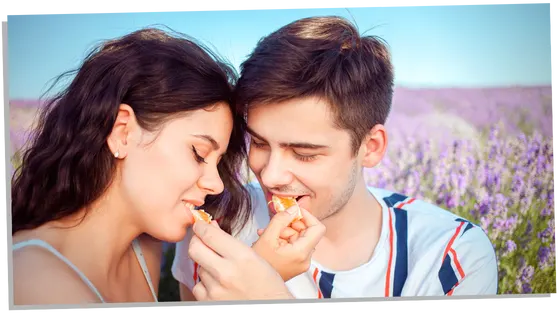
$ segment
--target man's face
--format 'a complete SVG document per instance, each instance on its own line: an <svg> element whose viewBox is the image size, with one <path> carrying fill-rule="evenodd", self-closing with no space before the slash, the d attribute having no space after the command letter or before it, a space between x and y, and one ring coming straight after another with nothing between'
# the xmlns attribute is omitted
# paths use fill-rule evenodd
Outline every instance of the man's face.
<svg viewBox="0 0 560 315"><path fill-rule="evenodd" d="M251 136L251 143L249 155L249 165L264 190L268 203L273 195L298 197L299 205L309 211L321 221L337 212L348 202L361 175L361 162L352 154L350 134L345 130L335 129L333 118L327 103L317 98L303 98L280 103L252 107L249 111L248 125ZM272 203L269 210L273 213Z"/></svg>

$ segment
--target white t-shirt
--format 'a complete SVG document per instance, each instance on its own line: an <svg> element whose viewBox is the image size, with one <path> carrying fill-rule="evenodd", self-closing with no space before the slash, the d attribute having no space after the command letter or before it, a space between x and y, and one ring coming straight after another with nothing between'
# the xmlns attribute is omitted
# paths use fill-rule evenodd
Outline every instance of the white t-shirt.
<svg viewBox="0 0 560 315"><path fill-rule="evenodd" d="M351 270L340 271L330 270L312 259L310 270L289 280L286 284L293 295L299 299L312 298L345 298L407 296L476 295L497 295L498 274L497 262L493 246L481 228L454 214L429 203L386 190L369 187L369 190L383 207L382 226L380 238L372 256L368 262ZM248 186L253 201L253 216L244 228L234 236L249 246L258 239L257 229L266 227L270 219L264 194L258 183L254 183ZM187 235L176 247L176 252L172 268L172 275L191 290L199 279L197 275L197 264L190 259L187 248L193 231L189 228Z"/></svg>

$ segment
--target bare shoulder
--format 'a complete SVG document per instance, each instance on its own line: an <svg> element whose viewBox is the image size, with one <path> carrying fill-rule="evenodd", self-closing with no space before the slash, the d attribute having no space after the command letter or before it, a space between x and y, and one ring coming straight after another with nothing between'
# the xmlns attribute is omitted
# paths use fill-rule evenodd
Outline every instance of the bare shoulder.
<svg viewBox="0 0 560 315"><path fill-rule="evenodd" d="M144 255L153 284L154 288L157 293L160 277L160 269L163 251L163 245L161 241L154 238L146 234L142 234L138 239Z"/></svg>
<svg viewBox="0 0 560 315"><path fill-rule="evenodd" d="M30 246L14 251L13 256L13 281L14 305L73 304L96 303L101 302L97 296L83 280L79 277L77 273L52 253L42 248L34 246Z"/></svg>

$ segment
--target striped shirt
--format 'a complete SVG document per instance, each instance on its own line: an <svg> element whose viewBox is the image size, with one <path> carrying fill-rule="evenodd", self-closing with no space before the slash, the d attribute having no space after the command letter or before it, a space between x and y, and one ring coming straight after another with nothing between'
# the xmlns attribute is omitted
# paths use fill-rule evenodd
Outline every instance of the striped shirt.
<svg viewBox="0 0 560 315"><path fill-rule="evenodd" d="M413 296L471 295L497 294L498 275L496 258L493 246L482 229L476 225L448 211L429 203L383 189L369 187L370 192L382 206L382 227L380 237L373 254L368 262L350 270L341 271L331 270L312 260L310 270L289 280L286 284L295 298L349 298L372 297ZM254 207L252 219L241 231L233 235L249 246L258 239L257 229L266 227L269 221L268 211L264 195L257 183L249 186ZM178 243L172 269L173 277L191 289L199 279L197 273L198 266L187 254L187 248L193 232L189 229L186 238Z"/></svg>

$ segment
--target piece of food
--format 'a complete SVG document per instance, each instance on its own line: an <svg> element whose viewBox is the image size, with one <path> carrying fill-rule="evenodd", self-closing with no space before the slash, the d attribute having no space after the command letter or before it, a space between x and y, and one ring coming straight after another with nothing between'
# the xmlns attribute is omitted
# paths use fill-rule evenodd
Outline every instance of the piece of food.
<svg viewBox="0 0 560 315"><path fill-rule="evenodd" d="M272 202L275 210L277 213L280 212L284 211L293 206L297 207L298 212L295 219L293 220L296 221L302 219L303 217L301 213L301 209L300 209L296 199L292 197L281 197L274 195L272 195L271 201L268 203Z"/></svg>
<svg viewBox="0 0 560 315"><path fill-rule="evenodd" d="M212 219L212 216L204 211L203 209L197 209L199 210L192 209L191 211L195 219L195 221L201 220L207 223L211 223Z"/></svg>

